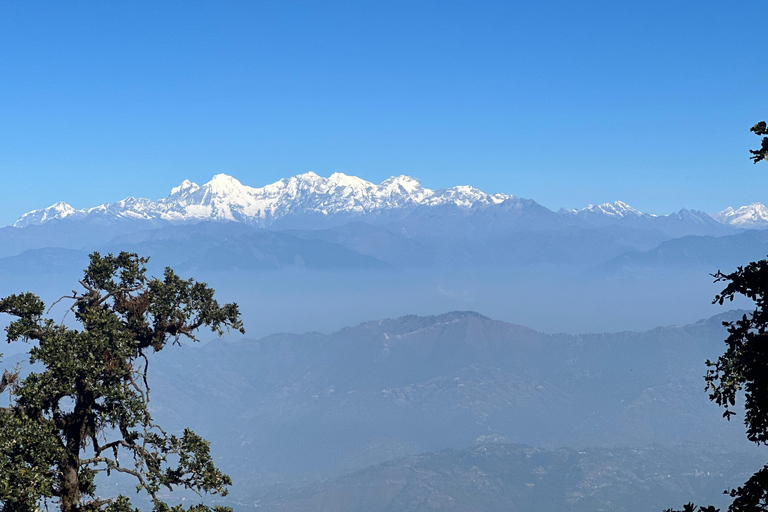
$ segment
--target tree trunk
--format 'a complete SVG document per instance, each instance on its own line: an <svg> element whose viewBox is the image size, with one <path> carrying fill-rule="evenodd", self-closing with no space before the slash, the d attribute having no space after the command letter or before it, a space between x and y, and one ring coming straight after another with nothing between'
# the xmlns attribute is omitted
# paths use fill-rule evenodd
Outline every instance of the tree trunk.
<svg viewBox="0 0 768 512"><path fill-rule="evenodd" d="M79 459L71 460L67 461L66 467L60 468L62 472L62 487L60 493L60 504L62 512L78 512L80 499L78 471Z"/></svg>
<svg viewBox="0 0 768 512"><path fill-rule="evenodd" d="M60 492L61 512L79 512L81 499L79 476L80 460L79 455L88 434L87 427L92 411L94 400L93 392L87 388L83 379L78 379L75 386L78 397L73 411L67 419L66 431L66 443L67 459L60 468L62 474L61 479L62 486Z"/></svg>

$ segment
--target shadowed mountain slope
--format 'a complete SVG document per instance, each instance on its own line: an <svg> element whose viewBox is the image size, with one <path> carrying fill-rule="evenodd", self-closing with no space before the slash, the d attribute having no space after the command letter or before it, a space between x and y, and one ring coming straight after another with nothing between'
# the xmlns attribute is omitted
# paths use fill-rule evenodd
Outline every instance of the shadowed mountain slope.
<svg viewBox="0 0 768 512"><path fill-rule="evenodd" d="M153 408L166 424L191 425L215 442L218 452L244 485L256 485L262 473L281 474L290 479L302 474L339 474L396 456L426 450L464 447L486 437L542 446L645 446L656 443L698 442L729 446L744 446L739 421L722 421L719 409L708 401L703 388L704 359L717 357L724 337L720 316L688 326L659 328L650 331L573 336L549 335L468 312L457 312L431 317L412 316L366 323L330 334L278 334L258 340L208 344L202 347L163 351L153 363Z"/></svg>
<svg viewBox="0 0 768 512"><path fill-rule="evenodd" d="M273 490L260 497L256 503L259 509L271 512L413 512L428 510L463 512L528 512L659 511L670 506L692 500L722 505L728 502L722 492L726 487L738 484L760 466L759 454L726 453L704 447L687 446L674 448L547 450L508 444L482 444L467 450L448 450L412 456L374 466L338 479L312 485L300 490L290 491Z"/></svg>

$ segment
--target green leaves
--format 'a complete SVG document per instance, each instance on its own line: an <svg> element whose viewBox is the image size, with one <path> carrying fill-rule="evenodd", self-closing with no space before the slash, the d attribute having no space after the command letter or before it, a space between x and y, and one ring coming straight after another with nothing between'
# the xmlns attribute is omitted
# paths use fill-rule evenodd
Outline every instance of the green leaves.
<svg viewBox="0 0 768 512"><path fill-rule="evenodd" d="M733 408L742 392L745 400L745 415L744 420L747 438L757 444L768 444L768 344L768 260L760 260L738 268L733 273L725 274L719 271L713 275L715 282L725 282L727 286L714 298L713 303L723 304L739 295L747 297L755 303L755 310L735 321L723 323L728 333L725 353L715 361L707 361L708 370L705 377L709 398L724 409L723 417L729 419L736 414ZM768 466L754 474L743 486L728 492L733 499L729 512L740 512L768 510ZM759 134L768 133L768 128L765 123L760 123L751 129ZM713 507L700 507L700 512L717 512ZM694 512L694 506L690 503L683 512Z"/></svg>
<svg viewBox="0 0 768 512"><path fill-rule="evenodd" d="M709 369L705 377L711 400L724 408L724 417L730 419L735 413L732 409L740 392L744 391L745 403L745 422L747 438L757 444L768 443L768 374L764 371L768 366L768 296L768 259L756 262L752 262L730 274L719 272L714 275L716 282L728 282L727 286L715 298L714 302L722 304L726 300L732 300L737 295L742 295L754 301L756 306L754 311L733 322L725 322L728 334L725 353L714 362L708 362Z"/></svg>
<svg viewBox="0 0 768 512"><path fill-rule="evenodd" d="M53 497L55 484L53 463L62 456L61 444L57 442L55 429L49 421L35 421L16 409L3 409L0 413L0 445L2 449L2 457L0 457L0 503L13 503L16 510L35 510L39 499Z"/></svg>
<svg viewBox="0 0 768 512"><path fill-rule="evenodd" d="M27 341L39 338L40 319L44 311L44 303L38 297L31 293L27 292L22 294L10 296L0 300L0 313L7 313L18 318L18 320L12 322L6 328L7 338L9 342L18 340Z"/></svg>
<svg viewBox="0 0 768 512"><path fill-rule="evenodd" d="M719 271L712 275L716 282L727 282L726 287L714 298L713 303L722 305L740 295L747 297L755 303L754 311L733 322L723 322L728 334L725 353L714 362L706 360L708 369L705 378L709 398L724 409L723 416L729 420L736 414L733 408L740 393L744 392L746 436L749 440L758 444L768 444L768 362L768 260L764 259L738 267L735 272L727 274ZM743 486L728 493L735 498L728 512L768 511L768 465L750 478ZM763 137L760 150L749 150L754 164L768 158L768 137ZM757 135L768 135L768 124L761 120L749 130ZM718 512L715 507L699 507L700 512ZM688 503L682 512L695 512L695 505ZM664 512L675 512L670 509Z"/></svg>
<svg viewBox="0 0 768 512"><path fill-rule="evenodd" d="M179 462L173 467L168 467L164 471L150 472L147 481L147 488L156 491L162 486L171 490L176 486L180 486L200 492L205 492L224 496L228 493L226 487L232 484L230 477L219 471L214 465L210 454L209 443L189 429L185 429L183 436L179 438L175 436L154 436L149 439L149 443L154 445L161 456L175 455Z"/></svg>
<svg viewBox="0 0 768 512"><path fill-rule="evenodd" d="M146 264L149 258L139 258L136 254L121 252L118 256L108 255L102 258L98 252L90 254L90 263L84 273L83 285L90 290L98 290L112 293L123 290L132 290L143 286L146 281Z"/></svg>
<svg viewBox="0 0 768 512"><path fill-rule="evenodd" d="M182 279L167 268L162 279L146 277L146 259L130 253L103 256L93 253L81 283L85 291L67 296L81 329L71 329L44 317L44 303L31 292L0 299L0 311L17 318L6 328L8 341L38 341L30 350L30 362L43 364L43 372L33 372L20 382L8 371L0 381L0 392L13 389L9 407L0 409L0 502L5 510L34 511L42 499L53 499L63 512L107 510L113 512L134 512L128 499L121 496L111 499L87 499L96 495L95 474L100 471L125 473L136 478L138 489L148 492L158 510L180 512L180 507L169 508L155 495L160 488L184 487L200 492L225 494L232 480L214 466L207 442L188 429L181 438L168 434L153 421L148 408L147 366L146 349L162 350L170 339L177 343L182 336L196 341L196 330L204 326L219 334L231 328L244 332L237 304L218 305L213 290L203 283ZM202 505L189 509L200 512L210 510ZM131 461L129 466L122 465L118 456L122 450L121 459Z"/></svg>
<svg viewBox="0 0 768 512"><path fill-rule="evenodd" d="M663 512L719 512L719 509L717 509L713 506L702 506L697 508L695 504L689 503L683 506L682 511L675 511L671 509L667 509Z"/></svg>
<svg viewBox="0 0 768 512"><path fill-rule="evenodd" d="M176 341L182 335L194 340L194 330L204 326L221 335L225 329L233 328L244 334L243 324L240 319L238 306L233 303L221 307L213 297L213 291L204 283L198 283L191 279L182 281L170 268L166 268L163 279L154 279L149 282L149 294L155 299L148 304L146 311L152 318L152 328L156 334L152 347L159 351L166 340L157 337L157 333L172 336Z"/></svg>
<svg viewBox="0 0 768 512"><path fill-rule="evenodd" d="M761 148L757 150L750 150L752 162L757 163L763 160L765 160L768 155L768 137L763 137L761 144ZM765 121L760 121L749 130L757 135L768 135L768 126Z"/></svg>

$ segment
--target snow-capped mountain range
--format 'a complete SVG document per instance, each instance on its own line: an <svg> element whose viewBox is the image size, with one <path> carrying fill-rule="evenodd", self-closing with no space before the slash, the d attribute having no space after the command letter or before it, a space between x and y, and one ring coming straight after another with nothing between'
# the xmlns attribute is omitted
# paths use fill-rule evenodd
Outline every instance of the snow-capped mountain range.
<svg viewBox="0 0 768 512"><path fill-rule="evenodd" d="M749 229L762 228L768 226L768 208L760 203L755 203L741 207L737 209L730 207L714 215L715 219L724 224L729 224L741 228Z"/></svg>
<svg viewBox="0 0 768 512"><path fill-rule="evenodd" d="M225 174L218 174L202 187L187 180L173 189L167 197L158 201L132 198L87 209L78 210L63 202L25 214L14 223L13 227L22 227L66 218L75 219L93 216L133 219L159 220L181 223L206 220L243 222L259 225L267 225L284 217L301 214L327 216L342 213L353 217L388 210L409 209L419 206L436 206L449 204L465 209L486 205L499 204L513 197L505 194L488 194L468 186L460 186L434 191L423 187L418 180L407 176L392 177L377 185L359 178L337 173L325 178L310 172L257 188L244 185L234 178Z"/></svg>
<svg viewBox="0 0 768 512"><path fill-rule="evenodd" d="M503 194L488 194L469 186L458 186L446 189L432 190L423 187L417 179L407 176L392 177L377 185L357 177L336 173L327 178L308 172L258 188L244 185L230 175L218 174L202 187L187 180L171 190L168 196L157 201L130 197L117 202L84 209L76 209L63 202L24 214L12 226L19 228L42 224L55 220L95 218L158 221L178 224L203 221L237 221L259 226L268 226L279 220L295 216L324 217L339 215L351 219L388 212L409 212L419 207L447 206L466 212L514 202L518 198ZM711 216L702 212L683 210L671 216L693 217L700 222L715 222L737 228L750 229L768 227L768 208L759 203L737 208L729 208ZM600 222L628 219L657 218L661 216L643 213L620 201L612 203L592 204L581 210L559 210L558 215Z"/></svg>
<svg viewBox="0 0 768 512"><path fill-rule="evenodd" d="M613 203L591 204L581 210L572 210L560 209L561 214L584 215L593 215L617 218L640 217L643 213L633 208L627 204L621 201L616 201Z"/></svg>

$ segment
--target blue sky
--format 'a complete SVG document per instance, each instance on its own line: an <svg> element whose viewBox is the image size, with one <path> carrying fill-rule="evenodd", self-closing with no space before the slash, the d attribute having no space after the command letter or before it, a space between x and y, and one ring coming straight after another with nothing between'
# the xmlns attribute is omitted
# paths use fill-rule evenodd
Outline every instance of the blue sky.
<svg viewBox="0 0 768 512"><path fill-rule="evenodd" d="M131 195L159 199L185 178L201 183L223 171L254 187L310 170L325 176L338 171L379 182L391 175L410 174L432 189L468 183L484 190L532 198L552 209L620 199L650 213L667 213L685 206L711 211L768 199L768 165L751 165L747 150L760 142L747 128L768 115L763 36L767 1L523 1L227 2L41 2L9 0L0 4L0 226L11 222L24 212L62 200L81 208Z"/></svg>

